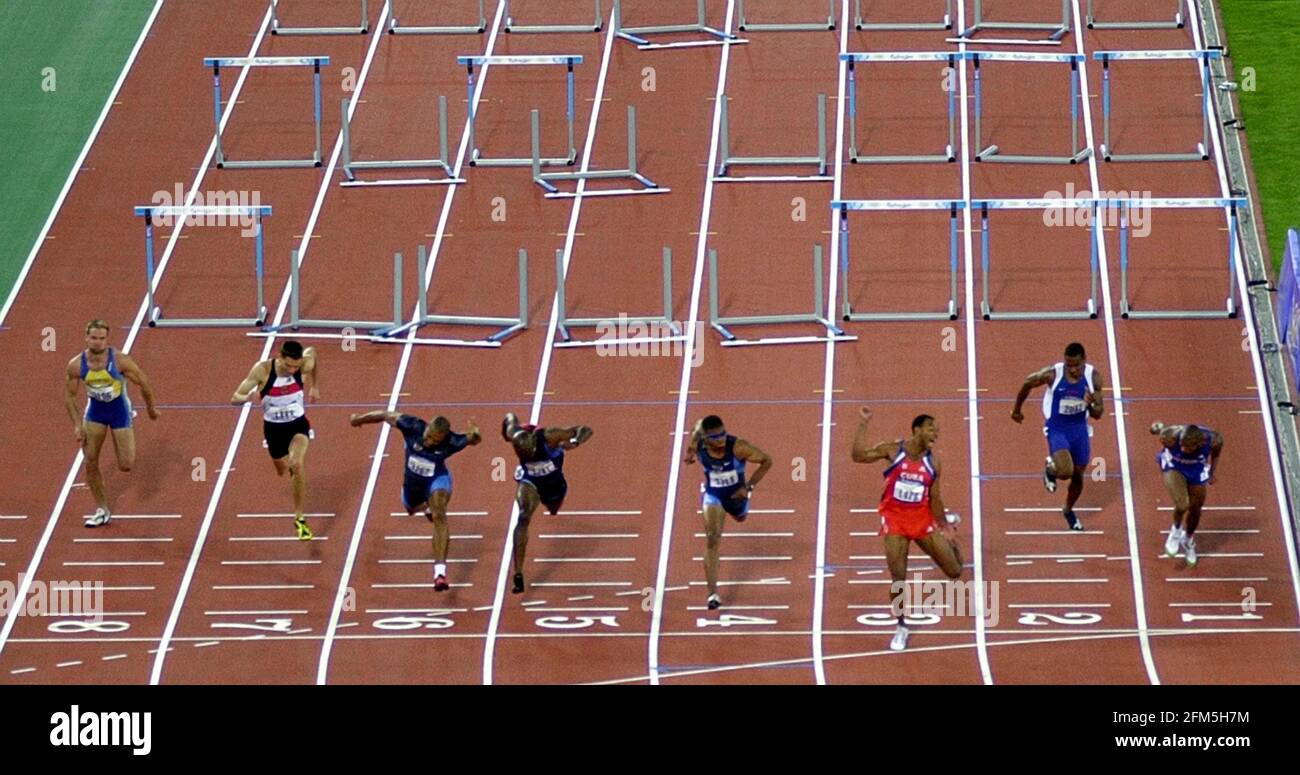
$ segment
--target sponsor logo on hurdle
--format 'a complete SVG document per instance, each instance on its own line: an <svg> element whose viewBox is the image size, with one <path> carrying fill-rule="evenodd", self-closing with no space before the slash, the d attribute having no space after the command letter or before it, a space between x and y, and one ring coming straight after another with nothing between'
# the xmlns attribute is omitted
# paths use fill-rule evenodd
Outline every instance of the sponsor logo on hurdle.
<svg viewBox="0 0 1300 775"><path fill-rule="evenodd" d="M72 746L103 747L130 747L134 756L148 756L152 750L151 737L152 712L82 712L78 705L72 705L69 712L58 712L51 715L50 722L52 728L49 736L50 744L55 747Z"/></svg>
<svg viewBox="0 0 1300 775"><path fill-rule="evenodd" d="M999 620L1000 585L997 581L978 583L973 580L924 580L920 573L914 573L911 579L893 582L890 587L892 599L889 616L895 619L905 614L909 620L927 620L933 624L946 617L982 617L987 627L997 627Z"/></svg>
<svg viewBox="0 0 1300 775"><path fill-rule="evenodd" d="M0 580L0 616L73 617L101 621L103 617L104 585L102 581L50 581L32 580L23 599L18 599L18 591L24 587L25 574L19 574L17 581Z"/></svg>
<svg viewBox="0 0 1300 775"><path fill-rule="evenodd" d="M1067 184L1064 192L1054 191L1045 192L1044 199L1061 200L1061 206L1043 208L1043 221L1046 226L1083 227L1092 229L1094 218L1094 201L1099 200L1106 202L1125 201L1131 203L1127 209L1129 230L1132 237L1143 238L1151 234L1151 213L1155 197L1151 191L1106 191L1095 194L1086 188L1078 192L1072 182ZM1102 227L1116 229L1120 227L1125 208L1114 206L1104 206L1096 209L1101 214Z"/></svg>
<svg viewBox="0 0 1300 775"><path fill-rule="evenodd" d="M257 233L257 219L252 209L261 206L261 191L207 191L195 190L191 207L232 208L228 211L212 211L187 215L183 223L186 228L203 226L214 227L240 227L242 237L254 237ZM173 191L161 190L155 191L150 201L153 205L159 207L184 207L188 199L184 184L177 182ZM172 227L174 219L171 215L160 214L155 216L155 223L164 227Z"/></svg>
<svg viewBox="0 0 1300 775"><path fill-rule="evenodd" d="M682 332L686 331L689 323L677 321L637 319L622 312L618 317L602 320L595 324L597 335L595 349L600 357L651 357L680 358L686 356L687 338ZM697 345L690 354L691 367L698 367L703 364L704 348ZM696 321L696 342L700 342L707 327L703 321Z"/></svg>

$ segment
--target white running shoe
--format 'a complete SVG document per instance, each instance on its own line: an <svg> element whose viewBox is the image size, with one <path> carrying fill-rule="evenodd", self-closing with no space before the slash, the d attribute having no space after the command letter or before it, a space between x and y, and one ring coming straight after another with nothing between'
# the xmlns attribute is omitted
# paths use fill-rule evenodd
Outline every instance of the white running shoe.
<svg viewBox="0 0 1300 775"><path fill-rule="evenodd" d="M1057 481L1055 475L1054 467L1052 457L1047 457L1043 474L1043 481L1046 491L1050 493L1055 493L1057 489Z"/></svg>
<svg viewBox="0 0 1300 775"><path fill-rule="evenodd" d="M1168 556L1172 558L1176 556L1184 538L1184 533L1181 527L1177 526L1171 526L1168 537L1164 545L1164 553Z"/></svg>
<svg viewBox="0 0 1300 775"><path fill-rule="evenodd" d="M889 645L890 650L895 651L901 651L906 649L908 638L910 634L910 630L903 624L899 624L897 627Z"/></svg>
<svg viewBox="0 0 1300 775"><path fill-rule="evenodd" d="M1186 563L1190 567L1195 566L1198 560L1195 542L1193 537L1185 536L1182 541L1182 546Z"/></svg>
<svg viewBox="0 0 1300 775"><path fill-rule="evenodd" d="M707 599L707 606L709 610L715 610L719 608L721 604L720 598L717 593L711 593Z"/></svg>
<svg viewBox="0 0 1300 775"><path fill-rule="evenodd" d="M93 528L110 524L112 516L110 511L107 508L99 507L94 514L85 519L84 526L88 528Z"/></svg>

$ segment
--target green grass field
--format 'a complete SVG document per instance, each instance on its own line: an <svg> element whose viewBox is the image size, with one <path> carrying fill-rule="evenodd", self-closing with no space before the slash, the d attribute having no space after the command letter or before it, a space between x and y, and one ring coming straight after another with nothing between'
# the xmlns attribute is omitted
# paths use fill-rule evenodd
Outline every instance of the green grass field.
<svg viewBox="0 0 1300 775"><path fill-rule="evenodd" d="M19 273L154 4L153 0L6 0L0 3L0 137L0 197L5 213L0 219L0 300L5 298Z"/></svg>
<svg viewBox="0 0 1300 775"><path fill-rule="evenodd" d="M1300 228L1300 88L1296 80L1300 72L1300 0L1219 0L1237 79L1244 82L1246 68L1254 68L1255 89L1240 92L1243 117L1247 127L1246 136L1254 166L1270 248L1275 268L1281 261L1286 229L1293 227Z"/></svg>

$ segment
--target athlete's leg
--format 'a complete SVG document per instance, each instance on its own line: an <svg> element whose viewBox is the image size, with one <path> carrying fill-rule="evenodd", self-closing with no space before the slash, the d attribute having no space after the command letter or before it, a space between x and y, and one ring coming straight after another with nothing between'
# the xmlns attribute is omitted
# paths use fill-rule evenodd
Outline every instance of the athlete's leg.
<svg viewBox="0 0 1300 775"><path fill-rule="evenodd" d="M107 426L98 422L87 421L83 423L85 431L84 451L86 462L86 481L98 507L107 510L108 506L102 474L99 465L99 456L109 430Z"/></svg>
<svg viewBox="0 0 1300 775"><path fill-rule="evenodd" d="M898 618L901 622L906 613L905 607L906 595L906 578L910 541L907 537L900 535L885 535L884 541L886 560L891 576L892 582L889 588L889 599L891 614Z"/></svg>
<svg viewBox="0 0 1300 775"><path fill-rule="evenodd" d="M535 486L527 482L519 482L516 492L516 503L519 509L518 520L513 535L513 552L514 584L512 591L518 593L523 591L523 575L530 522L540 503L540 496Z"/></svg>
<svg viewBox="0 0 1300 775"><path fill-rule="evenodd" d="M1083 490L1084 484L1084 473L1082 468L1075 468L1067 491L1067 498L1065 504L1065 511L1072 511Z"/></svg>
<svg viewBox="0 0 1300 775"><path fill-rule="evenodd" d="M720 547L722 538L723 527L725 523L726 513L721 505L715 503L705 505L703 517L706 537L706 547L704 557L705 574L708 592L710 596L717 594Z"/></svg>
<svg viewBox="0 0 1300 775"><path fill-rule="evenodd" d="M307 434L296 434L290 443L289 454L285 461L286 469L292 478L294 510L297 519L303 519L307 483L306 483L305 460L310 442Z"/></svg>
<svg viewBox="0 0 1300 775"><path fill-rule="evenodd" d="M916 540L917 544L933 559L938 567L951 579L957 579L962 575L963 569L960 554L955 544L940 532L935 532Z"/></svg>
<svg viewBox="0 0 1300 775"><path fill-rule="evenodd" d="M1197 485L1186 485L1188 499L1185 520L1186 518L1185 534L1190 539L1198 527L1202 512L1207 496L1207 486L1203 484Z"/></svg>
<svg viewBox="0 0 1300 775"><path fill-rule="evenodd" d="M1183 474L1177 471L1164 471L1163 476L1164 483L1173 503L1173 512L1172 525L1177 528L1182 528L1184 519L1189 510L1190 502L1189 486Z"/></svg>
<svg viewBox="0 0 1300 775"><path fill-rule="evenodd" d="M433 548L435 563L446 564L449 546L449 528L447 518L447 508L450 498L450 491L440 489L434 491L428 503L427 511L433 524Z"/></svg>
<svg viewBox="0 0 1300 775"><path fill-rule="evenodd" d="M128 426L123 428L116 428L112 430L112 434L118 469L123 472L128 472L132 470L136 457L136 447L133 428Z"/></svg>

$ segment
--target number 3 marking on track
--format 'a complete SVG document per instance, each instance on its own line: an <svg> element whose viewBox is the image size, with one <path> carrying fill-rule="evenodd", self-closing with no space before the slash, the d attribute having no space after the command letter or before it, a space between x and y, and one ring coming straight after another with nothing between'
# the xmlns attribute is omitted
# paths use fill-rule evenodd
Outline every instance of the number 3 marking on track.
<svg viewBox="0 0 1300 775"><path fill-rule="evenodd" d="M48 631L63 634L76 634L92 632L105 633L119 633L129 629L129 623L120 621L96 621L64 620L48 624Z"/></svg>
<svg viewBox="0 0 1300 775"><path fill-rule="evenodd" d="M1046 626L1052 623L1062 625L1083 626L1095 624L1101 621L1101 614L1081 612L1070 612L1059 616L1054 614L1031 612L1027 612L1020 615L1018 623L1022 625L1033 626Z"/></svg>
<svg viewBox="0 0 1300 775"><path fill-rule="evenodd" d="M863 625L885 627L895 625L897 620L892 614L884 613L868 613L857 616L857 622ZM926 614L912 615L905 617L906 624L913 626L920 626L938 624L942 618L937 614L927 613Z"/></svg>
<svg viewBox="0 0 1300 775"><path fill-rule="evenodd" d="M553 616L540 617L535 621L536 625L550 629L568 630L585 629L597 624L616 629L620 626L615 615L596 617L581 616L577 617Z"/></svg>

